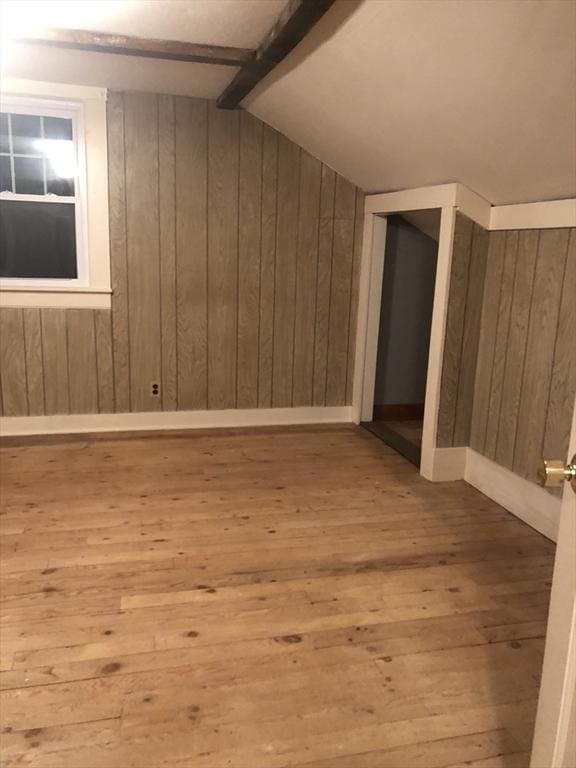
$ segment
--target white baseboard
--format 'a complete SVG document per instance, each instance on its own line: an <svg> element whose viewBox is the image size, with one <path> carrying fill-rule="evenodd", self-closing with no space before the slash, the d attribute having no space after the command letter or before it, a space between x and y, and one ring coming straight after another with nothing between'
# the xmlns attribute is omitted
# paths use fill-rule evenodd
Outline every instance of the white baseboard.
<svg viewBox="0 0 576 768"><path fill-rule="evenodd" d="M352 423L352 406L342 407L312 407L255 409L157 412L60 415L21 417L0 417L0 434L4 436L16 436L50 434L64 434L98 432L220 428L341 423Z"/></svg>
<svg viewBox="0 0 576 768"><path fill-rule="evenodd" d="M458 480L464 478L467 448L463 447L453 447L449 448L434 448L432 456L432 469L430 475L422 473L428 479L437 482Z"/></svg>
<svg viewBox="0 0 576 768"><path fill-rule="evenodd" d="M547 492L542 488L504 468L471 449L467 447L465 464L464 479L471 485L553 541L557 540L560 515L561 500Z"/></svg>

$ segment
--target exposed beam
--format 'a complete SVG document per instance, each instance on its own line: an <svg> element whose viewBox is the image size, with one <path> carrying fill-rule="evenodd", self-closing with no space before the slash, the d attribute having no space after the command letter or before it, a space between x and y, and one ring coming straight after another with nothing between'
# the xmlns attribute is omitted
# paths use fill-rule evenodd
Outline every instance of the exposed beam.
<svg viewBox="0 0 576 768"><path fill-rule="evenodd" d="M181 41L151 39L76 29L48 28L32 37L18 38L19 42L92 52L98 52L177 61L216 64L228 66L242 67L252 60L256 52L250 49L210 45L204 45Z"/></svg>
<svg viewBox="0 0 576 768"><path fill-rule="evenodd" d="M245 96L298 45L308 32L335 2L335 0L291 0L276 23L251 60L243 66L217 100L218 107L225 109L235 109Z"/></svg>

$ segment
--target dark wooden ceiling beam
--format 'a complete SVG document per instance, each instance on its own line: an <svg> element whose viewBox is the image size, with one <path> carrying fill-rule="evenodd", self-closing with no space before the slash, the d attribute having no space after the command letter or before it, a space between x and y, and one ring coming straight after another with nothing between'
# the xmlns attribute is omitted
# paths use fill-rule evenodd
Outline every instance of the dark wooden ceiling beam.
<svg viewBox="0 0 576 768"><path fill-rule="evenodd" d="M254 58L256 52L250 49L210 45L204 45L181 41L152 39L75 29L49 28L28 38L18 38L18 42L68 49L177 61L216 64L227 66L242 67Z"/></svg>
<svg viewBox="0 0 576 768"><path fill-rule="evenodd" d="M235 109L245 96L299 44L309 31L335 2L335 0L291 0L274 26L256 52L255 56L243 66L217 100L218 107L225 109Z"/></svg>

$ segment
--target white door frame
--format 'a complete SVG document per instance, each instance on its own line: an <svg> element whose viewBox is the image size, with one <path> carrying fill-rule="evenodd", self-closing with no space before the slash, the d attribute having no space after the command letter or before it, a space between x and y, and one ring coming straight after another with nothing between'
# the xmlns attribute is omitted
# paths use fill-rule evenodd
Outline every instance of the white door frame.
<svg viewBox="0 0 576 768"><path fill-rule="evenodd" d="M429 480L450 479L436 465L436 442L445 332L450 282L454 228L457 208L482 226L489 227L490 204L460 184L449 184L400 192L366 196L365 205L364 232L359 285L359 304L353 396L353 421L372 420L375 381L386 231L386 215L415 210L437 208L441 210L440 232L430 342L423 427L420 473Z"/></svg>

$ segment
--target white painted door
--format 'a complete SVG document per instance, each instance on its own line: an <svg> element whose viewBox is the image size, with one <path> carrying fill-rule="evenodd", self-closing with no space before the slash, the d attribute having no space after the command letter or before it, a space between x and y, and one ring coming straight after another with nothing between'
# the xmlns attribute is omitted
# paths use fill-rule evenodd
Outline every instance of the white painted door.
<svg viewBox="0 0 576 768"><path fill-rule="evenodd" d="M576 482L564 482L558 539L555 562L541 686L531 762L531 768L576 768ZM550 459L567 458L569 462L576 452L576 406L572 422L569 457L544 457Z"/></svg>

